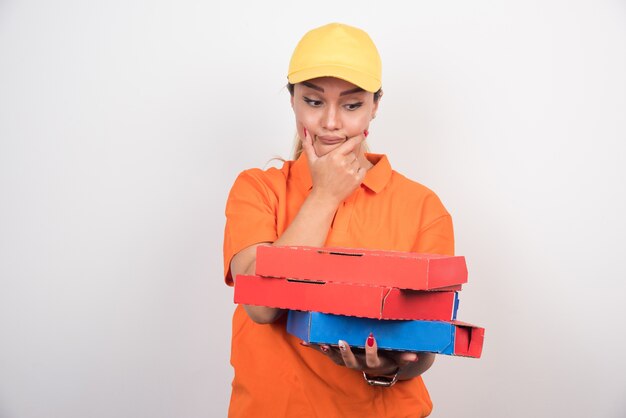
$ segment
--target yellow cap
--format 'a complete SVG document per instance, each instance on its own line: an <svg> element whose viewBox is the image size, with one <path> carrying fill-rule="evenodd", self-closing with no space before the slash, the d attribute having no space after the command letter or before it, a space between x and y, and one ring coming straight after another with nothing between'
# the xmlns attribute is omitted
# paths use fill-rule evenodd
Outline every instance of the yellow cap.
<svg viewBox="0 0 626 418"><path fill-rule="evenodd" d="M305 34L296 47L291 58L288 73L288 82L294 84L311 79L328 76L340 78L366 90L370 92L377 92L381 87L382 65L380 57L376 47L367 33L360 29L343 24L332 23L327 25L314 29Z"/></svg>

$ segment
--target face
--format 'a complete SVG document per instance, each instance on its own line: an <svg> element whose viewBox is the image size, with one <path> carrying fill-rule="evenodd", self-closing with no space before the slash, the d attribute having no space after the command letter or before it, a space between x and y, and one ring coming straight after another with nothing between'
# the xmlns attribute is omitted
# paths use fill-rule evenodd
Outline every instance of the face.
<svg viewBox="0 0 626 418"><path fill-rule="evenodd" d="M348 138L362 134L367 129L377 110L378 102L374 103L374 93L367 92L348 82L334 77L322 77L295 84L291 102L295 115L298 132L303 139L305 127L312 138L317 156L323 156L341 144Z"/></svg>

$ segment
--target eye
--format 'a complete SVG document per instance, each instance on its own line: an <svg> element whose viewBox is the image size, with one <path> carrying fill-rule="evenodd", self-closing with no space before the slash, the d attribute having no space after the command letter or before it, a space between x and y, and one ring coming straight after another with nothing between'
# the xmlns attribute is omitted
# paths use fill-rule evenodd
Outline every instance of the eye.
<svg viewBox="0 0 626 418"><path fill-rule="evenodd" d="M347 109L347 110L352 111L356 110L362 106L363 104L363 102L359 102L355 103L349 103L343 106Z"/></svg>
<svg viewBox="0 0 626 418"><path fill-rule="evenodd" d="M319 107L322 105L322 101L318 100L311 99L305 96L303 96L303 100L309 105L313 107Z"/></svg>

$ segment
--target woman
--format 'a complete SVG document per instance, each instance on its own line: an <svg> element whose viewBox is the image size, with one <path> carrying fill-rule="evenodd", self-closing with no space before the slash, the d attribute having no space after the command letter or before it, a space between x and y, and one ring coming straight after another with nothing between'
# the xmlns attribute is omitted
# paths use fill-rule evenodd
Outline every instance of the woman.
<svg viewBox="0 0 626 418"><path fill-rule="evenodd" d="M393 171L385 155L367 154L364 142L381 100L381 62L375 46L367 34L359 29L341 24L331 24L309 31L297 45L289 65L288 83L301 149L296 150L295 161L286 161L281 169L253 169L242 172L231 189L226 208L227 219L224 244L225 280L230 286L238 274L254 274L256 246L263 245L335 246L447 254L453 254L453 234L451 218L435 194L425 187ZM377 351L375 335L369 335L361 354L340 340L337 347L306 345L285 331L286 316L282 310L258 306L238 306L234 314L231 362L235 370L229 417L421 417L430 414L432 404L420 375L433 364L434 354ZM399 382L389 387L370 386L367 381Z"/></svg>

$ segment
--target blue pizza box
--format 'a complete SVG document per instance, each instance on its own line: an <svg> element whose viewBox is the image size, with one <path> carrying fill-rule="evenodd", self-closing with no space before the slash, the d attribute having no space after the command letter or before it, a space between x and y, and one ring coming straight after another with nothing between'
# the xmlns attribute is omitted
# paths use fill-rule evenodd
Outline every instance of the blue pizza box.
<svg viewBox="0 0 626 418"><path fill-rule="evenodd" d="M383 350L420 351L449 355L473 357L477 358L481 355L485 329L458 321L384 320L292 310L288 312L287 331L304 341L313 344L320 344L337 345L339 340L344 340L352 347L364 347L367 338L371 332L376 339L378 348Z"/></svg>

